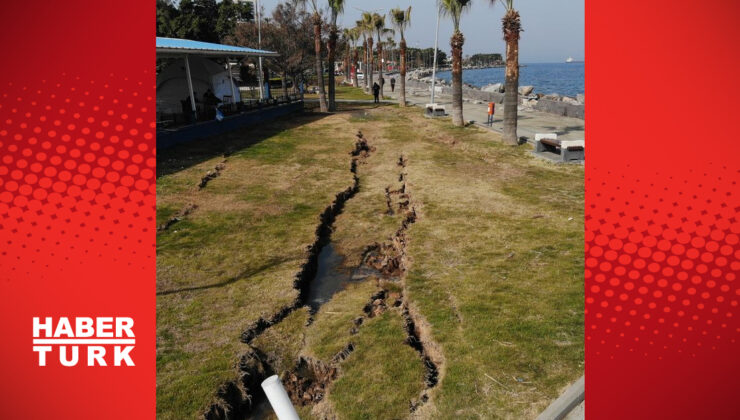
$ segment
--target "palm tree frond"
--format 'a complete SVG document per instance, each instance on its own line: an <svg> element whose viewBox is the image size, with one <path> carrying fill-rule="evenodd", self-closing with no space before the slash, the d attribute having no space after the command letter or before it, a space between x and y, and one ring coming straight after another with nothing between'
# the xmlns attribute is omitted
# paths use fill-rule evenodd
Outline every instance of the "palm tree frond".
<svg viewBox="0 0 740 420"><path fill-rule="evenodd" d="M337 14L342 14L344 11L345 0L328 0L328 3L330 8L333 12Z"/></svg>
<svg viewBox="0 0 740 420"><path fill-rule="evenodd" d="M454 27L456 32L459 32L460 21L462 13L468 9L469 9L472 4L472 0L439 0L439 8L443 15L448 16L452 19Z"/></svg>

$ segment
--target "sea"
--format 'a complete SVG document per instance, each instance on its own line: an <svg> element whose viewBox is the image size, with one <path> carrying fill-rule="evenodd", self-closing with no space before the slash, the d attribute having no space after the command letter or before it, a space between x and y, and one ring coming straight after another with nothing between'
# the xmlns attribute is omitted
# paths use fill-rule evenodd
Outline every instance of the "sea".
<svg viewBox="0 0 740 420"><path fill-rule="evenodd" d="M519 86L535 86L534 92L544 94L559 94L573 97L579 94L585 93L585 63L543 63L523 64L520 70ZM487 68L485 69L467 69L463 71L463 82L478 87L482 87L489 84L504 83L505 68ZM449 71L437 73L438 77L447 81L451 81L451 75Z"/></svg>

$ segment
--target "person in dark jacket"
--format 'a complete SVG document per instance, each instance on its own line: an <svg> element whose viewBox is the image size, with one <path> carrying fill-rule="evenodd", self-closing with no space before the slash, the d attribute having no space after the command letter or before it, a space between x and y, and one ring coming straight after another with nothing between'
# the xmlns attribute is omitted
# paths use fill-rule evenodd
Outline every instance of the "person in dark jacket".
<svg viewBox="0 0 740 420"><path fill-rule="evenodd" d="M374 103L379 103L379 99L380 87L377 82L375 82L372 88L374 99Z"/></svg>
<svg viewBox="0 0 740 420"><path fill-rule="evenodd" d="M392 92L394 92L395 86L396 81L395 78L392 77L390 80L391 88Z"/></svg>

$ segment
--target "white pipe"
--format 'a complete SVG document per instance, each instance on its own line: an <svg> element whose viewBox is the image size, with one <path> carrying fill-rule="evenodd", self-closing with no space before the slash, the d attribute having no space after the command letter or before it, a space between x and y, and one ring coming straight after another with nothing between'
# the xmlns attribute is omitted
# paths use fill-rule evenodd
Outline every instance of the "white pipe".
<svg viewBox="0 0 740 420"><path fill-rule="evenodd" d="M300 420L296 411L287 393L283 387L278 375L274 375L262 381L261 385L276 415L279 420Z"/></svg>
<svg viewBox="0 0 740 420"><path fill-rule="evenodd" d="M432 82L431 103L434 104L435 102L435 94L436 76L437 56L438 42L438 38L440 15L440 10L438 5L437 22L436 21L435 39L435 44L433 54L434 54L433 65L433 72L432 76L433 80Z"/></svg>
<svg viewBox="0 0 740 420"><path fill-rule="evenodd" d="M192 81L191 72L190 68L188 55L185 55L186 73L191 104L192 112L193 112L194 120L197 121L197 116L195 96L194 95Z"/></svg>

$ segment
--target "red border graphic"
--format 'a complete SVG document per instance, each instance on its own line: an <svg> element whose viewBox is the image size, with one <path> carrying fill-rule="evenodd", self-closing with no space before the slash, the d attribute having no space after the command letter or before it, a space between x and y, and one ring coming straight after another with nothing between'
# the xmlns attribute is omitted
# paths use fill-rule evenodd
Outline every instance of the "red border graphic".
<svg viewBox="0 0 740 420"><path fill-rule="evenodd" d="M736 395L740 380L738 357L740 282L739 209L740 156L734 149L735 96L738 92L737 70L740 57L737 47L740 37L735 21L740 14L736 2L718 1L702 4L686 1L659 0L648 2L587 2L587 34L586 71L588 152L586 170L586 414L589 419L740 418L740 407Z"/></svg>
<svg viewBox="0 0 740 420"><path fill-rule="evenodd" d="M75 1L71 4L27 1L4 4L0 19L0 40L4 57L0 72L0 297L2 344L1 351L0 418L152 418L155 412L155 150L154 1L120 2ZM137 344L131 355L136 367L87 367L82 353L76 367L61 367L58 362L39 368L37 354L32 351L32 317L133 317Z"/></svg>

